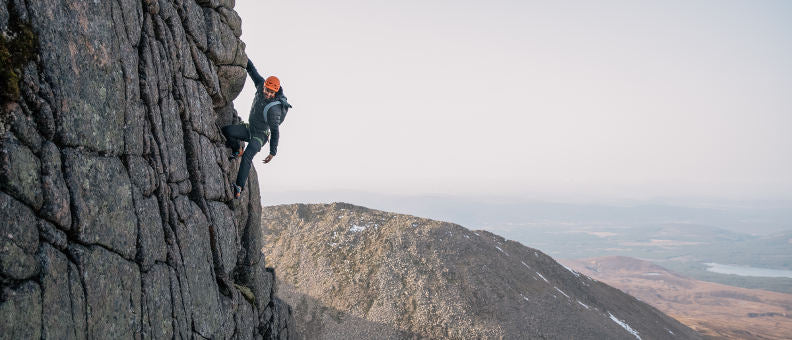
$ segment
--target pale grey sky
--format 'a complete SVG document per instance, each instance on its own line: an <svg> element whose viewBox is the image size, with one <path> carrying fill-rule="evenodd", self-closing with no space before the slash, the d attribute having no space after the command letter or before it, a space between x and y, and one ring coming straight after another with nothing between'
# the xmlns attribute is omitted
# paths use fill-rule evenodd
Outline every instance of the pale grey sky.
<svg viewBox="0 0 792 340"><path fill-rule="evenodd" d="M646 199L655 197L790 198L792 186L792 1L371 1L268 1L238 0L236 8L243 20L243 36L249 56L263 74L279 76L293 106L283 127L278 156L268 165L261 164L267 147L255 159L264 192L343 189L396 194L506 194ZM246 120L254 92L250 80L234 105Z"/></svg>

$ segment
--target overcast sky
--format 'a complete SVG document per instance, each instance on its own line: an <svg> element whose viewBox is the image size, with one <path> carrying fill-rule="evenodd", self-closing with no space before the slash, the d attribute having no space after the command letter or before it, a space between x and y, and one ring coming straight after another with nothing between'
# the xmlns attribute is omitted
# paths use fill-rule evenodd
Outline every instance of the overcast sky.
<svg viewBox="0 0 792 340"><path fill-rule="evenodd" d="M345 0L333 1L265 1L239 0L235 6L243 21L243 35L248 55L263 75L278 75L293 106L283 126L278 154L271 164L262 165L268 146L254 160L262 182L262 194L306 190L355 190L391 194L477 194L648 199L656 197L704 197L738 199L774 199L792 196L792 1L412 1ZM254 90L250 80L234 105L246 121Z"/></svg>

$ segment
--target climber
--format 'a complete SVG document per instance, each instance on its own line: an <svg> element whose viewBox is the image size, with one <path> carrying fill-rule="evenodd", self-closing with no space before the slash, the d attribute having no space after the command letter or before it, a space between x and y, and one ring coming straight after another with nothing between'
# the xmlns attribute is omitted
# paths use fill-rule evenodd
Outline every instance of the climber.
<svg viewBox="0 0 792 340"><path fill-rule="evenodd" d="M236 124L224 126L222 131L227 140L226 145L232 149L232 158L242 157L234 187L234 198L239 198L247 180L252 162L253 157L259 152L261 148L269 139L270 145L269 155L262 161L267 164L276 156L279 137L279 126L284 120L288 110L291 106L286 100L279 80L276 76L271 76L265 79L258 73L252 62L248 60L247 71L254 83L256 91L249 118L249 123ZM240 141L248 142L247 148L243 149Z"/></svg>

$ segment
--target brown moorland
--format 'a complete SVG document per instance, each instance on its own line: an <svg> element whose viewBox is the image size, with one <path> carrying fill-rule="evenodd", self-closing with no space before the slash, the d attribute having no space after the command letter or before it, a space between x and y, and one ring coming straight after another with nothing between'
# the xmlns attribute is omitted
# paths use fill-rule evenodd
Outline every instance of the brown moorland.
<svg viewBox="0 0 792 340"><path fill-rule="evenodd" d="M792 339L792 295L753 289L748 289L695 280L678 275L650 262L628 257L613 256L578 260L558 260L563 264L577 271L615 287L653 306L699 332L706 337L732 339Z"/></svg>

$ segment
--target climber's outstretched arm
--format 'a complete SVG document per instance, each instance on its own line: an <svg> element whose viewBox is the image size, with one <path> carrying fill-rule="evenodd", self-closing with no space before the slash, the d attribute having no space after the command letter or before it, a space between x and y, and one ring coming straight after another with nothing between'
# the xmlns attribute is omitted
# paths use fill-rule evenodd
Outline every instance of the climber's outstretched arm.
<svg viewBox="0 0 792 340"><path fill-rule="evenodd" d="M247 71L254 83L257 89L258 88L263 84L265 80L264 79L257 71L255 67L250 59L248 59L247 68L246 66Z"/></svg>

